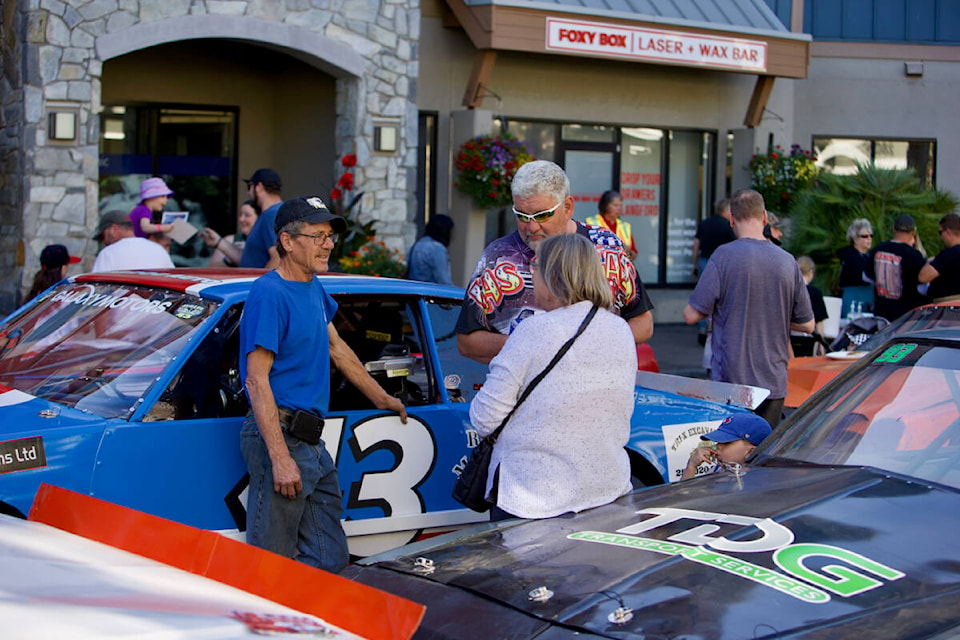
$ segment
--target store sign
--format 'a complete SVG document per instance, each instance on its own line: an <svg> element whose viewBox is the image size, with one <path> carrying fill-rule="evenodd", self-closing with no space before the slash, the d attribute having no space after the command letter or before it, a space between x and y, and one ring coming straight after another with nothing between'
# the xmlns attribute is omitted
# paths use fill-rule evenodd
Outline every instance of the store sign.
<svg viewBox="0 0 960 640"><path fill-rule="evenodd" d="M603 23L547 18L546 43L547 50L606 55L642 60L755 72L765 72L767 67L767 43L760 41L669 31L643 29Z"/></svg>

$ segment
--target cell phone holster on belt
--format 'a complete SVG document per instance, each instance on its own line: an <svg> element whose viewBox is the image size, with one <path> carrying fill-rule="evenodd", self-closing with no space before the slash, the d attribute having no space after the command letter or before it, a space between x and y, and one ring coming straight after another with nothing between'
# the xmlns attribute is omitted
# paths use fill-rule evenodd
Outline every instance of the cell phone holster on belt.
<svg viewBox="0 0 960 640"><path fill-rule="evenodd" d="M318 444L321 439L324 422L323 418L307 411L300 410L296 410L293 414L292 418L288 427L288 433L292 436L305 442L312 445Z"/></svg>

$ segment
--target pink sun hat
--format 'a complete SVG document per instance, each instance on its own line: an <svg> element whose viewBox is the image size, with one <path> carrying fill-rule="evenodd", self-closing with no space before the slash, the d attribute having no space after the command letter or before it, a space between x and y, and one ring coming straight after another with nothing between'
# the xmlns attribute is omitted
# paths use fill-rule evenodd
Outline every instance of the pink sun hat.
<svg viewBox="0 0 960 640"><path fill-rule="evenodd" d="M164 180L158 177L153 177L143 181L140 186L140 203L148 199L163 196L168 196L173 195L173 191L169 189Z"/></svg>

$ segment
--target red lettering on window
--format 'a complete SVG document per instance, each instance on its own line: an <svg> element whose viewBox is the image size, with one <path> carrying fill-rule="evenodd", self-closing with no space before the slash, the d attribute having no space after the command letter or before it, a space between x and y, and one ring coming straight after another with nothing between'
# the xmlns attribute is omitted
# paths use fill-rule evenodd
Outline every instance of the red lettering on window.
<svg viewBox="0 0 960 640"><path fill-rule="evenodd" d="M642 184L656 186L661 184L661 175L658 173L646 173L642 175Z"/></svg>

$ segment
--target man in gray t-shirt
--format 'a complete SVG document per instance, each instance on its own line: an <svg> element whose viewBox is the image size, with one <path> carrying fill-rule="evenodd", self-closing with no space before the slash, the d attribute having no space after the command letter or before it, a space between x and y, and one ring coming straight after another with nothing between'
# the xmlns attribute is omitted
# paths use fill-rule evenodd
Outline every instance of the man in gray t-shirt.
<svg viewBox="0 0 960 640"><path fill-rule="evenodd" d="M813 333L814 319L809 298L798 265L791 255L762 236L768 219L762 196L754 190L740 190L731 199L733 226L737 239L716 249L701 276L683 312L686 324L693 324L706 317L713 318L713 352L710 375L713 380L752 385L770 389L771 395L756 411L774 427L779 423L786 394L790 330Z"/></svg>

